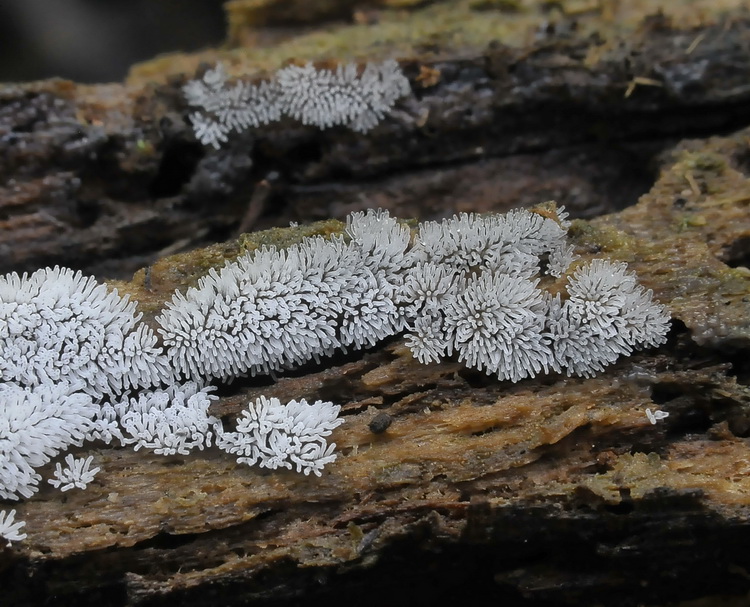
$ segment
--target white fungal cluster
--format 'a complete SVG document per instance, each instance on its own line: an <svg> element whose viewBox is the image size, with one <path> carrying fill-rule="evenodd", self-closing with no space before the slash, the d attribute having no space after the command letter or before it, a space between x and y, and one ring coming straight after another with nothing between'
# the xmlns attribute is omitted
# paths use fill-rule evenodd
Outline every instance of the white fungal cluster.
<svg viewBox="0 0 750 607"><path fill-rule="evenodd" d="M54 474L54 478L47 480L50 484L64 492L74 488L85 489L93 480L100 469L98 466L92 469L90 467L93 460L93 456L89 456L85 458L75 458L72 454L68 454L65 459L65 469L58 461Z"/></svg>
<svg viewBox="0 0 750 607"><path fill-rule="evenodd" d="M271 469L296 467L297 472L320 474L325 465L336 460L335 444L327 445L326 437L344 421L338 418L340 407L321 400L309 405L304 399L283 404L277 399L261 397L248 405L239 418L235 431L226 431L221 420L209 414L210 403L217 398L212 395L213 387L200 388L196 382L189 381L162 389L140 391L138 395L102 409L107 412L95 421L100 435L106 442L116 438L121 445L148 449L159 455L187 455L195 449L201 450L211 446L214 435L217 447L237 457L237 462Z"/></svg>
<svg viewBox="0 0 750 607"><path fill-rule="evenodd" d="M383 212L351 215L347 227L348 242L344 237L310 238L285 250L265 248L241 257L217 272L213 270L185 294L177 293L156 319L173 368L188 380L215 377L225 380L238 375L273 372L328 355L338 348L370 346L402 329L404 320L397 302L397 294L402 282L406 251L410 238L410 231Z"/></svg>
<svg viewBox="0 0 750 607"><path fill-rule="evenodd" d="M0 278L0 366L0 376L3 381L29 386L51 384L61 381L81 384L83 390L95 397L119 393L127 389L158 384L171 378L153 330L139 322L141 315L135 313L137 304L119 296L116 290L110 291L94 279L65 268L54 267L39 270L30 275L12 273Z"/></svg>
<svg viewBox="0 0 750 607"><path fill-rule="evenodd" d="M160 455L185 455L215 444L247 465L317 474L337 457L327 438L340 423L340 407L328 402L280 401L261 397L247 406L231 431L210 414L212 379L228 380L245 374L272 373L329 355L335 350L371 346L383 339L406 330L406 344L422 364L454 355L468 366L514 382L549 370L588 377L635 349L663 344L669 327L669 314L621 263L598 260L567 270L574 259L563 212L544 214L521 210L502 215L461 215L443 221L421 223L414 232L382 210L350 215L343 236L309 238L284 250L266 246L210 272L185 293L177 292L156 318L162 343L136 313L135 304L76 272L58 268L0 278L0 499L28 497L37 491L41 475L36 471L60 454L91 440L149 449ZM91 459L67 455L64 468L58 461L51 484L63 490L86 487L96 473ZM0 520L0 534L12 541L21 537L12 514ZM558 279L567 272L567 285Z"/></svg>
<svg viewBox="0 0 750 607"><path fill-rule="evenodd" d="M599 260L578 268L568 280L566 299L552 295L539 285L545 274L558 278L574 260L572 247L567 243L565 214L556 220L525 211L513 211L503 216L460 215L443 221L421 223L410 254L416 261L408 273L402 297L408 307L409 327L407 342L415 357L426 364L456 353L462 363L513 382L548 371L565 371L569 375L591 376L635 348L659 345L666 340L670 316L622 265Z"/></svg>
<svg viewBox="0 0 750 607"><path fill-rule="evenodd" d="M654 302L651 293L638 284L635 276L624 263L612 263L606 260L595 259L588 265L578 268L568 279L568 299L561 303L559 295L550 302L549 329L556 366L566 368L569 375L591 376L616 360L620 355L629 355L637 348L658 346L666 341L666 334L669 327L669 315L664 307Z"/></svg>
<svg viewBox="0 0 750 607"><path fill-rule="evenodd" d="M3 537L7 542L7 546L10 547L13 541L20 541L26 538L26 534L21 532L21 528L27 524L23 521L15 521L16 509L8 511L0 511L0 537Z"/></svg>
<svg viewBox="0 0 750 607"><path fill-rule="evenodd" d="M64 381L56 384L47 384L31 387L22 387L14 383L0 383L0 499L18 499L18 496L29 497L38 490L38 483L41 477L35 470L51 461L58 453L82 444L93 423L98 407L89 395L80 390L81 385L71 385Z"/></svg>
<svg viewBox="0 0 750 607"><path fill-rule="evenodd" d="M233 131L241 132L251 127L256 127L279 120L281 116L277 89L272 83L264 82L257 86L239 81L232 86L228 86L228 75L220 62L212 69L207 70L203 78L190 81L183 87L183 93L188 104L199 109L189 115L197 139L205 145L211 145L217 149L228 140L228 134Z"/></svg>
<svg viewBox="0 0 750 607"><path fill-rule="evenodd" d="M567 214L560 208L555 219L522 209L513 210L505 214L492 214L484 215L463 213L440 222L429 221L420 223L412 251L417 262L425 264L435 264L452 268L465 275L472 270L501 273L517 277L530 278L540 273L542 262L546 262L548 274L559 277L574 259L573 248L567 241Z"/></svg>
<svg viewBox="0 0 750 607"><path fill-rule="evenodd" d="M420 224L411 253L415 261L406 281L403 298L408 306L410 321L407 343L416 358L424 363L437 361L456 352L460 360L470 367L514 381L556 368L546 327L550 296L538 286L543 264L550 275L559 276L573 260L572 247L567 243L565 214L561 213L557 221L520 209L504 215L487 215L464 214L439 222L427 222Z"/></svg>
<svg viewBox="0 0 750 607"><path fill-rule="evenodd" d="M30 496L38 490L39 475L35 470L48 463L60 453L83 443L95 429L95 419L100 415L101 403L126 391L172 381L172 372L152 329L141 322L135 304L78 272L56 267L39 270L30 275L12 273L0 278L0 441L0 497L7 499Z"/></svg>
<svg viewBox="0 0 750 607"><path fill-rule="evenodd" d="M238 462L273 469L281 468L294 469L307 475L312 472L319 477L324 466L336 460L335 443L327 444L326 437L344 421L338 417L340 407L329 402L317 401L310 405L303 399L299 401L294 400L285 405L275 398L260 397L244 409L237 422L235 431L227 431L218 426L216 443L219 448L237 457Z"/></svg>
<svg viewBox="0 0 750 607"><path fill-rule="evenodd" d="M598 260L578 268L568 280L566 297L554 296L540 284L562 274L575 258L567 241L565 217L554 219L524 210L501 215L461 215L445 221L421 223L412 243L409 230L383 212L352 213L347 222L346 238L310 238L281 252L271 247L246 255L203 278L197 287L176 295L157 319L172 366L185 379L217 377L225 380L238 375L273 372L328 355L336 348L369 346L408 327L406 342L420 363L434 362L454 354L467 365L512 382L550 370L588 377L638 347L663 344L669 324L669 315L636 280L624 265Z"/></svg>
<svg viewBox="0 0 750 607"><path fill-rule="evenodd" d="M357 132L367 132L376 126L391 109L398 99L410 93L410 85L396 61L390 60L380 63L367 63L361 73L355 63L341 64L335 70L317 69L309 63L304 66L291 65L278 71L275 78L279 91L279 105L282 112L306 124L324 128L340 125L347 126Z"/></svg>
<svg viewBox="0 0 750 607"><path fill-rule="evenodd" d="M200 382L175 383L172 363L157 343L157 337L135 312L135 304L87 277L68 269L48 268L23 276L12 273L0 278L0 499L28 498L39 490L40 468L68 450L94 440L152 450L161 455L184 454L211 446L212 431L221 431L220 421L208 414L211 387L202 387L207 376L200 376ZM64 465L58 462L49 483L60 490L85 489L100 468L91 468L92 457L77 458L68 452ZM291 461L298 462L298 470L321 472L322 467L335 459L332 446L315 452L307 445L295 451L297 438L289 444ZM9 518L6 540L22 539L14 530L24 523L13 523L14 512ZM284 428L274 429L275 458L281 462L280 438ZM325 433L315 442L311 436L307 442L325 446Z"/></svg>
<svg viewBox="0 0 750 607"><path fill-rule="evenodd" d="M140 391L136 397L132 397L115 404L113 408L117 416L122 432L118 437L122 445L133 445L136 451L143 447L151 450L160 455L186 455L195 448L200 450L211 445L211 426L219 420L209 415L208 410L213 398L210 394L214 387L200 388L194 381L181 384L175 384L163 389Z"/></svg>
<svg viewBox="0 0 750 607"><path fill-rule="evenodd" d="M182 88L187 103L197 109L189 115L196 137L205 145L211 145L217 149L228 140L228 134L277 121L283 116L289 116L305 124L325 128L343 124L358 132L366 132L378 124L392 108L396 100L410 92L410 85L396 61L391 60L380 63L367 63L361 72L355 63L341 64L335 70L317 69L310 63L303 66L290 65L278 71L272 80L255 85L240 81L230 85L228 76L221 62L207 71L202 78L190 81Z"/></svg>

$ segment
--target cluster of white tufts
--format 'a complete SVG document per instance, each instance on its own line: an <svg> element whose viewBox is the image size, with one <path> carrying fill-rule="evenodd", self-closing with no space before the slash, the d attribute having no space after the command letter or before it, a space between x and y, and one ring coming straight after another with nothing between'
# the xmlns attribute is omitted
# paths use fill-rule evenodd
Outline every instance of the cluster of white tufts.
<svg viewBox="0 0 750 607"><path fill-rule="evenodd" d="M211 392L214 387L200 388L194 381L183 384L175 384L163 389L140 391L137 396L121 401L113 406L122 431L118 437L122 445L133 445L136 451L143 447L151 450L160 455L186 455L192 450L211 446L211 425L219 421L208 414L208 410L212 400ZM111 412L106 421L111 421Z"/></svg>
<svg viewBox="0 0 750 607"><path fill-rule="evenodd" d="M264 82L256 86L239 80L233 86L228 85L228 75L220 62L212 69L207 70L202 78L190 81L182 88L187 104L200 109L190 114L190 118L196 137L205 145L209 144L218 149L220 145L228 140L228 134L233 131L238 132L279 120L281 116L277 89L272 83Z"/></svg>
<svg viewBox="0 0 750 607"><path fill-rule="evenodd" d="M226 380L248 374L273 373L330 355L335 349L364 348L406 330L406 344L422 364L454 355L468 366L513 382L548 371L590 376L637 348L663 344L669 327L669 314L621 263L598 260L569 269L574 259L563 211L544 214L521 210L502 215L461 215L443 221L421 223L414 232L382 210L350 215L343 236L308 238L282 251L270 246L247 254L202 278L197 287L176 293L156 318L162 340L135 314L135 304L76 272L58 268L0 278L0 499L27 498L39 489L39 467L88 440L149 449L160 455L185 455L215 444L245 464L317 474L337 457L327 438L340 423L338 405L261 398L247 406L231 431L210 414L212 379ZM65 467L58 463L51 484L64 490L85 487L95 476L91 457L77 459L68 453ZM20 537L12 514L1 521L7 540Z"/></svg>
<svg viewBox="0 0 750 607"><path fill-rule="evenodd" d="M408 328L406 343L420 362L430 363L455 354L467 365L511 382L550 371L589 376L637 348L664 343L669 325L669 315L621 264L600 260L578 267L568 279L566 297L554 296L547 290L575 259L567 238L564 212L555 219L527 211L515 211L503 216L462 215L444 221L421 223L412 242L409 230L385 212L370 212L350 215L345 237L308 239L283 251L267 248L249 254L204 277L197 287L176 295L157 319L172 368L186 379L217 377L225 380L238 375L273 372L330 354L334 349L368 346Z"/></svg>
<svg viewBox="0 0 750 607"><path fill-rule="evenodd" d="M320 477L323 466L336 460L335 443L327 444L326 437L344 421L338 417L340 407L329 402L317 401L310 405L303 399L299 401L294 400L285 405L275 398L261 397L254 402L249 403L237 422L235 431L227 431L218 426L216 444L220 449L237 456L238 462L273 469L295 467L297 472L303 472L306 476L311 472Z"/></svg>
<svg viewBox="0 0 750 607"><path fill-rule="evenodd" d="M404 328L404 316L397 302L407 261L405 255L410 239L410 231L382 211L352 214L347 225L347 237L309 238L285 250L269 247L247 254L218 271L213 270L185 294L177 293L156 320L173 368L186 379L218 377L225 380L238 375L273 372L328 355L338 348L370 346Z"/></svg>
<svg viewBox="0 0 750 607"><path fill-rule="evenodd" d="M558 294L550 303L549 328L556 365L567 369L569 375L591 376L616 360L620 355L629 355L637 348L658 346L666 341L666 335L669 325L669 315L664 307L653 301L652 294L637 283L636 277L624 263L612 263L606 260L596 259L586 266L580 267L568 278L568 297L562 304Z"/></svg>
<svg viewBox="0 0 750 607"><path fill-rule="evenodd" d="M10 547L13 541L20 541L26 538L26 534L21 532L21 528L27 524L23 521L15 521L16 510L14 509L8 512L4 511L0 511L0 537L3 537L7 542L7 546Z"/></svg>
<svg viewBox="0 0 750 607"><path fill-rule="evenodd" d="M338 418L340 407L328 402L318 401L311 405L303 399L283 405L278 399L261 397L247 406L237 423L235 431L225 431L221 420L209 414L210 403L217 398L210 393L216 388L210 386L201 388L196 382L190 381L183 384L175 384L164 389L142 390L138 395L100 408L88 437L110 443L114 438L123 446L133 446L134 450L148 449L159 455L187 455L195 449L202 450L211 445L215 434L217 447L237 457L238 462L272 469L296 467L297 472L320 474L325 465L336 460L335 444L327 445L326 437L344 420ZM56 476L73 486L81 486L83 471L81 460L73 460L69 454L68 471L61 471L59 463ZM58 487L59 481L49 481Z"/></svg>
<svg viewBox="0 0 750 607"><path fill-rule="evenodd" d="M50 484L64 492L74 488L85 489L93 480L100 469L98 466L92 469L90 467L93 460L93 456L89 456L85 458L75 458L72 454L68 454L65 459L65 469L58 461L54 474L54 478L47 480Z"/></svg>
<svg viewBox="0 0 750 607"><path fill-rule="evenodd" d="M83 390L95 397L119 393L126 389L154 385L170 379L170 373L161 354L154 332L146 325L139 322L141 315L135 313L136 304L97 283L95 279L69 269L56 267L38 270L29 276L12 273L0 278L0 369L1 381L14 382L26 386L50 385L62 381L81 384Z"/></svg>
<svg viewBox="0 0 750 607"><path fill-rule="evenodd" d="M316 69L310 62L304 66L291 65L277 72L276 80L279 90L279 105L282 111L305 124L325 128L337 125L344 125L358 132L367 132L376 126L391 109L398 99L410 93L410 85L396 61L391 60L380 63L367 63L361 73L355 63L340 64L335 71L324 69Z"/></svg>
<svg viewBox="0 0 750 607"><path fill-rule="evenodd" d="M549 370L588 377L636 348L663 344L669 327L669 315L636 280L624 264L598 260L578 268L568 277L567 296L564 300L539 285L546 275L558 278L574 262L573 248L567 243L565 213L558 214L558 221L528 211L513 211L503 216L460 215L446 221L421 223L409 255L415 262L408 272L402 295L409 322L407 343L416 358L426 364L457 353L461 363L514 382Z"/></svg>
<svg viewBox="0 0 750 607"><path fill-rule="evenodd" d="M62 382L31 387L22 387L14 383L0 383L0 499L18 499L18 496L29 497L38 490L38 483L41 477L35 470L51 461L57 454L74 446L81 446L87 433L91 429L98 407L89 395L79 390L81 386Z"/></svg>
<svg viewBox="0 0 750 607"><path fill-rule="evenodd" d="M202 78L190 81L183 88L186 102L197 110L189 114L196 137L205 145L211 145L217 149L228 140L228 134L277 121L283 116L289 116L305 124L325 128L337 125L344 125L358 132L366 132L378 124L392 108L396 100L410 92L410 85L396 61L391 60L380 63L369 63L361 70L353 63L339 65L336 70L318 69L309 63L303 66L290 65L278 71L272 80L255 85L239 80L230 86L228 76L221 62L207 71Z"/></svg>
<svg viewBox="0 0 750 607"><path fill-rule="evenodd" d="M47 464L60 453L83 444L96 429L95 423L104 402L130 390L171 382L173 373L152 329L140 321L141 315L136 313L136 304L79 272L57 267L38 270L31 275L11 273L0 278L0 466L0 497L7 499L30 496L37 491L40 477L36 469Z"/></svg>

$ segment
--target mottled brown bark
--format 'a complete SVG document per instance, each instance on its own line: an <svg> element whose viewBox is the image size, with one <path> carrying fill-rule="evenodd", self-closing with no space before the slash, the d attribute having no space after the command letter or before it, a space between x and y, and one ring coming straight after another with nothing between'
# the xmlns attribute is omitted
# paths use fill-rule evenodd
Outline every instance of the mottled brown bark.
<svg viewBox="0 0 750 607"><path fill-rule="evenodd" d="M577 35L570 27L572 18L540 13L552 25L520 48L496 42L450 54L399 57L414 89L381 125L365 137L341 127L323 132L285 121L236 137L221 151L201 147L193 138L179 87L195 72L178 73L185 61L158 63L159 73L132 79L128 85L82 86L60 80L0 88L0 181L5 182L0 199L0 271L27 270L58 262L107 277L122 277L166 253L226 238L239 227L258 186L268 190L255 228L343 216L352 208L381 205L402 216L439 217L457 210L501 210L554 198L583 218L629 205L654 181L654 155L689 133L701 135L740 126L749 118L748 21L740 13L686 29L670 25L668 18L653 18L634 30L622 31L603 19L596 35ZM246 74L253 75L252 53L247 60Z"/></svg>
<svg viewBox="0 0 750 607"><path fill-rule="evenodd" d="M750 365L750 178L750 131L707 137L748 120L748 20L741 14L684 31L656 18L607 45L572 32L513 49L498 45L471 56L435 61L440 81L420 90L418 59L404 63L417 94L366 137L343 130L319 132L286 123L238 138L217 153L194 143L175 81L155 87L82 87L57 81L3 90L1 173L10 181L0 202L2 270L31 268L52 260L117 274L160 254L228 234L239 225L256 184L267 178L271 190L258 225L335 218L364 206L383 206L402 216L436 217L457 210L497 210L554 197L589 219L575 221L571 233L583 259L601 256L626 261L673 314L674 326L667 346L627 358L592 380L550 375L510 385L452 363L424 366L412 359L399 337L370 351L350 353L278 378L243 379L223 388L212 413L231 419L255 395L332 400L342 404L346 422L332 435L341 457L318 478L246 468L217 451L167 458L123 449L87 448L102 471L89 489L62 495L48 487L16 508L27 525L28 539L0 553L0 586L11 605L293 605L318 601L336 605L418 605L474 601L510 605L655 604L723 595L742 601L748 587L750 524ZM305 228L248 234L235 241L160 260L119 288L139 300L149 319L170 294L247 248L341 229L330 221ZM374 433L369 424L383 412L392 418L387 430ZM669 411L669 418L651 426L645 408ZM639 83L627 98L628 83L639 76L660 79L661 85ZM702 135L676 144L685 132Z"/></svg>

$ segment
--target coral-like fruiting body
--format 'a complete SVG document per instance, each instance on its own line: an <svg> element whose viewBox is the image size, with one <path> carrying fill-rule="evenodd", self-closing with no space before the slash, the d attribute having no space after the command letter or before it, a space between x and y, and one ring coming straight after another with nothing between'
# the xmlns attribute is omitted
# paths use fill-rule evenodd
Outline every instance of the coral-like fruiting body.
<svg viewBox="0 0 750 607"><path fill-rule="evenodd" d="M277 121L283 116L289 116L305 124L323 129L338 125L344 125L358 132L366 132L375 127L391 110L397 100L410 92L410 85L396 61L390 60L379 63L368 63L361 72L355 64L340 64L335 71L315 68L310 62L304 66L290 65L278 71L272 79L256 85L241 81L231 84L222 63L206 71L202 78L190 81L182 88L187 104L197 109L189 115L197 140L218 150L232 131L238 132Z"/></svg>
<svg viewBox="0 0 750 607"><path fill-rule="evenodd" d="M309 405L305 399L291 401L284 405L276 398L259 397L255 402L250 402L239 418L235 431L224 431L222 427L217 428L216 446L237 457L238 462L273 469L283 468L292 469L307 475L311 472L319 476L324 466L336 460L335 443L327 444L326 437L344 421L337 416L341 407L328 402L318 401Z"/></svg>
<svg viewBox="0 0 750 607"><path fill-rule="evenodd" d="M46 464L60 452L72 446L80 446L93 425L93 420L99 407L93 401L91 396L78 390L80 386L72 386L63 381L55 385L47 384L25 388L13 383L0 383L0 499L17 499L21 496L28 498L38 490L38 482L41 478L35 469Z"/></svg>
<svg viewBox="0 0 750 607"><path fill-rule="evenodd" d="M353 214L347 228L349 240L312 238L284 250L265 248L241 257L217 272L213 270L185 294L177 293L157 318L171 364L184 377L194 379L220 378L225 379L244 374L270 373L328 355L338 348L369 346L403 329L403 316L397 304L397 294L403 278L402 266L410 232L384 213Z"/></svg>
<svg viewBox="0 0 750 607"><path fill-rule="evenodd" d="M85 458L75 458L72 454L68 454L65 459L65 465L64 469L58 461L54 474L55 478L47 480L50 484L64 492L74 488L85 489L93 480L96 474L100 471L100 467L90 468L94 456L89 456Z"/></svg>
<svg viewBox="0 0 750 607"><path fill-rule="evenodd" d="M136 304L101 285L95 279L69 269L56 267L38 270L30 275L11 273L0 278L0 379L28 386L46 385L63 381L81 383L83 390L96 397L119 393L130 388L151 386L169 380L171 375L154 332L146 325L139 322L141 315L136 313Z"/></svg>
<svg viewBox="0 0 750 607"><path fill-rule="evenodd" d="M20 541L26 538L26 534L20 531L22 527L27 524L23 521L15 521L16 510L14 509L7 512L5 511L0 511L0 536L7 540L7 546L10 547L13 541Z"/></svg>

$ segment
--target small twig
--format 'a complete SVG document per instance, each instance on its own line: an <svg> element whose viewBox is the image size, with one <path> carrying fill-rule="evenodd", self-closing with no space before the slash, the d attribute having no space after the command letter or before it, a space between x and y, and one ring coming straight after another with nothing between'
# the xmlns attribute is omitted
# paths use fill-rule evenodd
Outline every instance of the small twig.
<svg viewBox="0 0 750 607"><path fill-rule="evenodd" d="M684 176L690 187L694 195L697 197L701 195L701 190L693 175L691 171L686 171Z"/></svg>
<svg viewBox="0 0 750 607"><path fill-rule="evenodd" d="M629 83L624 96L625 98L629 98L635 90L638 85L645 86L663 87L663 82L651 78L643 77L634 77Z"/></svg>
<svg viewBox="0 0 750 607"><path fill-rule="evenodd" d="M702 32L694 39L688 47L685 52L687 55L691 54L704 39L707 33Z"/></svg>
<svg viewBox="0 0 750 607"><path fill-rule="evenodd" d="M238 228L238 235L252 230L265 207L271 191L271 185L268 179L262 179L256 186L251 197L246 211Z"/></svg>

